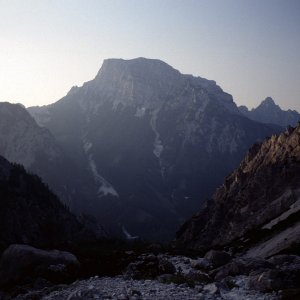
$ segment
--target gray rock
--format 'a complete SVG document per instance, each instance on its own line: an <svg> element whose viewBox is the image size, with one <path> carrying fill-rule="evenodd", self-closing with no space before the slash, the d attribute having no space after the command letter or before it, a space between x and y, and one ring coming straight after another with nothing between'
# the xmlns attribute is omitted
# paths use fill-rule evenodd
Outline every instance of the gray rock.
<svg viewBox="0 0 300 300"><path fill-rule="evenodd" d="M158 264L159 271L160 273L165 274L174 274L176 271L176 269L172 263L166 259L163 259L159 260L159 266Z"/></svg>
<svg viewBox="0 0 300 300"><path fill-rule="evenodd" d="M165 274L175 274L176 270L173 264L169 261L167 259L150 254L151 255L141 255L136 261L129 264L126 270L125 275L126 278L141 279L153 279L160 275Z"/></svg>
<svg viewBox="0 0 300 300"><path fill-rule="evenodd" d="M296 275L291 272L286 272L278 270L269 270L255 276L253 276L250 280L250 288L261 291L266 292L271 291L286 290L284 289L298 288L299 286L299 276L293 276Z"/></svg>
<svg viewBox="0 0 300 300"><path fill-rule="evenodd" d="M284 284L283 281L283 277L281 272L277 270L272 270L261 273L255 276L251 276L250 280L249 281L249 288L263 292L268 292L282 289Z"/></svg>
<svg viewBox="0 0 300 300"><path fill-rule="evenodd" d="M200 283L208 283L212 281L212 280L209 275L203 272L199 271L192 270L194 271L191 271L187 274L185 276L188 280L192 280L193 282Z"/></svg>
<svg viewBox="0 0 300 300"><path fill-rule="evenodd" d="M300 265L300 256L294 255L276 255L268 259L269 262L277 266L282 266L280 267L286 266L292 264L296 265L294 264Z"/></svg>
<svg viewBox="0 0 300 300"><path fill-rule="evenodd" d="M37 279L38 278L45 278L56 283L61 282L67 282L76 278L80 267L80 263L74 255L68 252L54 250L48 251L42 250L26 245L20 245L16 244L10 246L2 255L0 262L0 285L3 286L9 285L21 282L27 278Z"/></svg>
<svg viewBox="0 0 300 300"><path fill-rule="evenodd" d="M206 253L205 257L209 262L211 264L213 268L216 268L226 264L227 263L231 260L231 256L227 253L223 251L210 250L210 251Z"/></svg>
<svg viewBox="0 0 300 300"><path fill-rule="evenodd" d="M215 283L210 283L212 284L208 284L203 287L203 291L208 292L210 294L215 295L219 293L219 289Z"/></svg>
<svg viewBox="0 0 300 300"><path fill-rule="evenodd" d="M205 258L199 258L196 260L191 260L191 266L196 269L200 270L204 269L202 270L208 270L211 266L209 261Z"/></svg>
<svg viewBox="0 0 300 300"><path fill-rule="evenodd" d="M161 283L171 283L173 278L173 275L171 274L163 274L159 276L158 275L157 280Z"/></svg>
<svg viewBox="0 0 300 300"><path fill-rule="evenodd" d="M249 273L253 271L260 272L266 270L275 268L273 264L263 259L245 258L238 258L240 259L235 259L230 262L227 264L217 269L210 273L214 278L216 280L220 280L228 276L245 275L249 275Z"/></svg>
<svg viewBox="0 0 300 300"><path fill-rule="evenodd" d="M280 300L287 300L300 299L300 288L294 288L296 289L292 289L280 290L278 294L279 294L280 298Z"/></svg>

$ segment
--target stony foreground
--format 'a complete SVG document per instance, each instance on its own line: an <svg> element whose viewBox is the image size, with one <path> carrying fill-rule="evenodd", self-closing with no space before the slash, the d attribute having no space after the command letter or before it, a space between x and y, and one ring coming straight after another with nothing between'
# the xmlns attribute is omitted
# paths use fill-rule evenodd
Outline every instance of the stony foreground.
<svg viewBox="0 0 300 300"><path fill-rule="evenodd" d="M34 299L55 300L66 299L70 300L85 299L101 299L124 300L169 299L222 300L220 299L233 300L239 300L243 299L254 300L271 300L279 299L273 294L264 294L247 290L242 287L244 283L243 278L239 279L241 287L236 287L231 290L226 290L218 287L214 284L209 284L204 286L198 285L193 288L189 288L186 284L177 285L173 283L169 284L165 284L161 283L156 280L126 280L122 277L107 278L99 278L95 277L87 280L79 281L75 282L68 287L56 286L57 290L49 293L48 289L29 293L23 296L19 296L14 299Z"/></svg>
<svg viewBox="0 0 300 300"><path fill-rule="evenodd" d="M70 268L69 263L75 259L55 260L52 252L32 252L33 258L24 262L21 256L16 260L16 256L9 256L9 250L2 258L2 265L6 271L1 273L10 282L19 278L19 285L14 285L11 291L0 295L0 300L16 299L21 300L35 300L39 299L50 300L105 299L128 300L162 299L235 300L298 300L300 295L300 257L296 255L276 255L268 259L243 256L232 256L229 252L211 250L202 257L190 257L178 255L145 253L133 259L120 275L109 277L93 277L83 280L78 280L68 285L64 283L73 277L68 276L68 272L74 273L74 268ZM27 249L23 247L19 248L22 254ZM69 258L66 253L60 252L63 257ZM28 276L31 268L31 280ZM40 254L44 254L43 259ZM56 283L52 280L56 278Z"/></svg>

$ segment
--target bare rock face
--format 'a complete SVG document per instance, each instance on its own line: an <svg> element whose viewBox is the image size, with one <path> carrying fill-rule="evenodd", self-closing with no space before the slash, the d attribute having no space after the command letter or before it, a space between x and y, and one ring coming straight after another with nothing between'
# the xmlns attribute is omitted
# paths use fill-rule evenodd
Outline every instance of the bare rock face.
<svg viewBox="0 0 300 300"><path fill-rule="evenodd" d="M0 154L11 162L23 165L26 170L38 175L58 195L60 199L72 209L77 206L76 199L81 198L76 187L82 178L76 171L76 166L69 159L48 129L40 127L23 106L19 104L13 104L5 102L0 102Z"/></svg>
<svg viewBox="0 0 300 300"><path fill-rule="evenodd" d="M55 282L67 282L76 278L80 267L80 263L72 253L55 250L48 251L42 250L25 245L19 245L15 244L10 246L2 255L0 262L0 286L4 286L13 285L29 279L43 278Z"/></svg>
<svg viewBox="0 0 300 300"><path fill-rule="evenodd" d="M278 128L250 120L241 114L233 100L232 96L223 91L214 81L181 73L162 61L154 59L137 58L132 60L112 59L105 60L96 77L79 88L74 88L64 97L55 103L47 106L27 109L40 125L50 130L65 152L79 169L76 174L80 175L81 200L76 203L77 212L91 213L114 233L124 236L124 231L144 239L164 241L173 238L176 230L183 221L190 217L223 180L226 174L238 164L250 146L258 140L277 132Z"/></svg>
<svg viewBox="0 0 300 300"><path fill-rule="evenodd" d="M263 143L254 145L250 150L238 168L226 178L225 182L215 193L212 200L208 202L206 206L180 229L177 236L178 243L196 249L207 249L217 246L229 245L238 250L245 250L248 257L268 257L287 250L295 252L300 243L300 227L299 223L300 203L300 124L295 128L289 128L282 134L266 139Z"/></svg>

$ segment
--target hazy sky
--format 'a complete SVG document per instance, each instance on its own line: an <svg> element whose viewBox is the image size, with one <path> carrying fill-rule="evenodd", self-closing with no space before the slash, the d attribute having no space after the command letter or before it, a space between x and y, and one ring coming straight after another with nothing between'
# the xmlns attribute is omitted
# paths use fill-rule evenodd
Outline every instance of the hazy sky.
<svg viewBox="0 0 300 300"><path fill-rule="evenodd" d="M138 57L160 58L182 72L215 80L227 92L233 95L235 101L239 104L245 104L251 107L255 106L267 96L272 96L276 102L284 108L300 109L300 0L143 0L0 0L0 101L20 102L27 106L51 103L64 96L73 85L81 85L95 76L104 58L122 58L126 59Z"/></svg>

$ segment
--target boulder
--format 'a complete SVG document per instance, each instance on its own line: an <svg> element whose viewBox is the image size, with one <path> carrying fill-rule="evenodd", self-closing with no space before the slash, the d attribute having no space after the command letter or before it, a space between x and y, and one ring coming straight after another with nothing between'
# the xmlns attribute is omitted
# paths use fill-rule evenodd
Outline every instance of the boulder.
<svg viewBox="0 0 300 300"><path fill-rule="evenodd" d="M262 273L250 276L249 286L250 288L264 292L284 290L291 289L298 289L300 284L300 271L299 266L297 267L291 266L291 268L270 270L262 272Z"/></svg>
<svg viewBox="0 0 300 300"><path fill-rule="evenodd" d="M172 263L165 258L159 257L152 254L141 255L136 261L129 264L126 270L125 275L126 278L139 279L153 279L160 275L165 274L174 274L176 271L176 269Z"/></svg>
<svg viewBox="0 0 300 300"><path fill-rule="evenodd" d="M291 265L295 266L296 265L300 266L300 256L294 255L276 255L268 259L268 261L278 267L285 268Z"/></svg>
<svg viewBox="0 0 300 300"><path fill-rule="evenodd" d="M280 300L299 300L300 298L300 288L296 288L294 289L287 289L279 291L278 295L279 293Z"/></svg>
<svg viewBox="0 0 300 300"><path fill-rule="evenodd" d="M209 250L211 251L207 252L204 258L207 259L214 269L215 268L216 268L226 264L227 263L231 260L231 256L227 253L223 251Z"/></svg>
<svg viewBox="0 0 300 300"><path fill-rule="evenodd" d="M262 292L268 292L277 291L285 287L284 277L282 273L278 270L268 270L270 271L261 272L263 273L254 276L250 276L249 284L249 288L255 290Z"/></svg>
<svg viewBox="0 0 300 300"><path fill-rule="evenodd" d="M201 270L206 270L210 269L211 266L209 261L205 258L197 258L199 259L191 260L191 265L194 269Z"/></svg>
<svg viewBox="0 0 300 300"><path fill-rule="evenodd" d="M55 250L48 251L39 249L26 245L15 244L8 247L2 255L0 262L0 286L8 286L24 282L30 279L44 278L52 282L59 283L69 282L75 279L79 272L80 264L76 257L72 254L68 252Z"/></svg>
<svg viewBox="0 0 300 300"><path fill-rule="evenodd" d="M159 272L159 273L164 274L174 274L176 272L176 268L175 267L171 262L166 259L160 259L159 262L158 266Z"/></svg>
<svg viewBox="0 0 300 300"><path fill-rule="evenodd" d="M253 271L258 272L260 272L265 271L270 269L274 269L274 265L266 260L262 259L246 258L236 258L238 259L234 259L227 264L222 266L210 273L214 278L216 280L220 280L228 276L245 275L249 275L249 273Z"/></svg>
<svg viewBox="0 0 300 300"><path fill-rule="evenodd" d="M163 250L163 248L161 244L157 243L153 243L151 244L146 248L147 252L150 252L156 254L156 255L162 252Z"/></svg>
<svg viewBox="0 0 300 300"><path fill-rule="evenodd" d="M187 280L190 280L196 283L210 283L212 280L209 275L203 272L194 270L191 270L190 272L185 275L185 278L186 276Z"/></svg>
<svg viewBox="0 0 300 300"><path fill-rule="evenodd" d="M219 294L220 291L218 287L215 283L212 283L208 284L203 287L203 291L212 295L215 295Z"/></svg>

